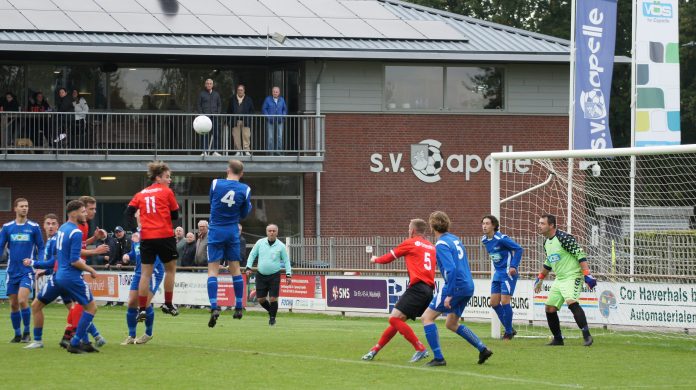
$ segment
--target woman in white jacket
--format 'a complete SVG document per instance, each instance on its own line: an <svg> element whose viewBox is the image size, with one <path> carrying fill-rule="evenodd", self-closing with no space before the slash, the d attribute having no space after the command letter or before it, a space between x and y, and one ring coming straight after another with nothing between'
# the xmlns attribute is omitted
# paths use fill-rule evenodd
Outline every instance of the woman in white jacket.
<svg viewBox="0 0 696 390"><path fill-rule="evenodd" d="M86 135L86 115L89 111L89 107L85 99L79 95L78 89L73 89L72 92L73 104L75 115L75 124L73 137L70 137L70 149L76 148L83 149L87 148Z"/></svg>

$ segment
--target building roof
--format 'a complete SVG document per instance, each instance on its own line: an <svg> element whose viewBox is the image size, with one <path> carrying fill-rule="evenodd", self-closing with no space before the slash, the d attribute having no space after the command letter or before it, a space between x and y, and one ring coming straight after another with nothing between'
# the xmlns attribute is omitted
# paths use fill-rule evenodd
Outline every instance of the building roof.
<svg viewBox="0 0 696 390"><path fill-rule="evenodd" d="M61 0L0 0L0 51L23 51L192 55L255 56L309 58L404 59L545 62L567 62L569 58L569 41L395 0ZM283 43L267 38L275 33L287 37Z"/></svg>

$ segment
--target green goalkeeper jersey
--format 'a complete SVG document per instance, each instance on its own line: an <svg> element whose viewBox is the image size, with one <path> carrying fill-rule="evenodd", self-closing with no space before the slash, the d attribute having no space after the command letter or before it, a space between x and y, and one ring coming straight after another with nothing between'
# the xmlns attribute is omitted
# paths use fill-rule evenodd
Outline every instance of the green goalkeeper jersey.
<svg viewBox="0 0 696 390"><path fill-rule="evenodd" d="M546 259L543 266L548 270L555 272L557 280L563 280L574 279L582 276L582 269L580 263L586 260L586 255L573 236L561 230L557 230L555 236L545 240L544 247L546 254Z"/></svg>

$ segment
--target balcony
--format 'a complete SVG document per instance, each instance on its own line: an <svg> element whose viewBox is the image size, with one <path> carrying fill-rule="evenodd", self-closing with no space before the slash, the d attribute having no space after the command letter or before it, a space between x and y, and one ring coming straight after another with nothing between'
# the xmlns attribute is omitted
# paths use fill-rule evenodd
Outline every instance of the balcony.
<svg viewBox="0 0 696 390"><path fill-rule="evenodd" d="M158 159L168 161L175 171L217 171L233 156L255 171L290 172L314 172L322 170L325 149L324 136L325 117L312 115L267 116L263 115L207 115L213 121L213 129L209 135L200 135L193 131L193 121L199 114L177 113L127 113L93 112L84 115L85 120L76 120L76 113L38 112L0 112L0 171L25 170L58 171L135 170L142 171L144 162ZM233 129L238 126L249 128L249 146L244 148L244 131L240 131L239 146L235 146ZM270 125L282 123L282 143L270 143L271 134Z"/></svg>

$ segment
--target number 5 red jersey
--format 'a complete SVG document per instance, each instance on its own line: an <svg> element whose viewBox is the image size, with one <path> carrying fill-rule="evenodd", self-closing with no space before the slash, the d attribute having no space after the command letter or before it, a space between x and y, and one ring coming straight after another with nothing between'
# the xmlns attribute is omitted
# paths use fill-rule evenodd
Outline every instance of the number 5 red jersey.
<svg viewBox="0 0 696 390"><path fill-rule="evenodd" d="M435 286L434 280L436 264L436 249L429 241L422 237L418 236L404 241L388 253L376 259L375 262L383 264L391 262L401 257L405 258L406 265L409 276L409 284L412 285L421 281L434 288Z"/></svg>
<svg viewBox="0 0 696 390"><path fill-rule="evenodd" d="M173 192L169 187L159 184L154 184L135 194L129 205L137 208L140 212L140 216L141 230L140 234L142 239L153 239L173 237L174 235L171 217L171 212L178 210L179 206L176 200Z"/></svg>

